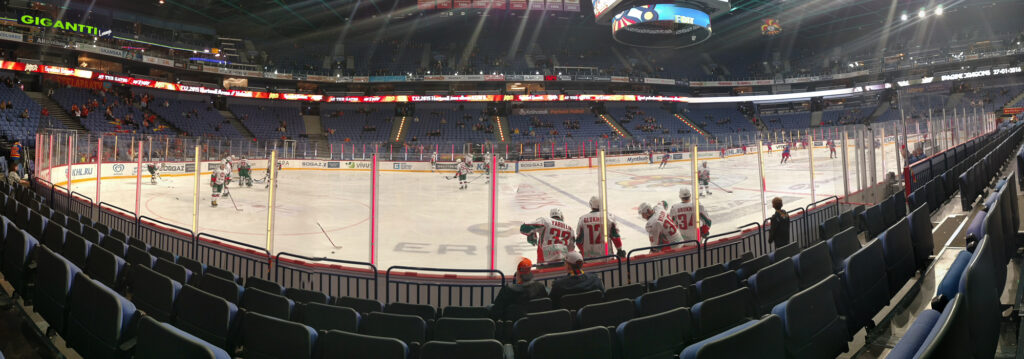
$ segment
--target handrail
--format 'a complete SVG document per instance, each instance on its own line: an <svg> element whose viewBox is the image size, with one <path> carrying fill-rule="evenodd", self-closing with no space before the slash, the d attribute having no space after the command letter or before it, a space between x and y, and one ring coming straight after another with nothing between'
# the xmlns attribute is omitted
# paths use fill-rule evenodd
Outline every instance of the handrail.
<svg viewBox="0 0 1024 359"><path fill-rule="evenodd" d="M812 208L816 208L821 204L825 203L829 201L834 201L838 202L839 200L838 196L833 195L817 201L807 205L805 208L809 209L808 210Z"/></svg>
<svg viewBox="0 0 1024 359"><path fill-rule="evenodd" d="M274 256L275 264L280 263L282 255L293 257L312 262L327 262L357 265L370 267L375 279L377 276L377 267L373 264L366 262L351 261L347 260L322 257L315 258L286 252L281 252Z"/></svg>
<svg viewBox="0 0 1024 359"><path fill-rule="evenodd" d="M138 216L136 216L134 212L130 211L109 203L107 202L99 202L98 207L102 209L104 206L117 210L126 214L130 214L131 216L137 220Z"/></svg>
<svg viewBox="0 0 1024 359"><path fill-rule="evenodd" d="M192 237L196 236L192 231L192 230L176 225L165 222L146 216L142 216L138 218L138 223L141 224L143 220L162 226L168 227L175 230L188 233Z"/></svg>
<svg viewBox="0 0 1024 359"><path fill-rule="evenodd" d="M385 303L390 303L391 299L390 295L391 291L391 274L393 270L405 270L414 271L418 274L409 277L419 277L418 272L435 272L458 273L490 273L492 278L495 274L500 278L500 283L497 287L504 287L506 282L504 273L499 270L483 269L456 269L434 268L422 267L400 266L390 266L385 273ZM446 284L438 280L433 282L421 283L429 286L431 285L442 286ZM485 286L496 287L493 285L456 285L460 287L487 287ZM418 284L415 282L409 282L406 284ZM490 278L477 278L477 280L488 279ZM447 276L437 278L447 278ZM438 297L441 295L439 290Z"/></svg>
<svg viewBox="0 0 1024 359"><path fill-rule="evenodd" d="M92 198L84 195L78 192L72 192L72 197L73 199L76 195L81 198L87 200L88 200L91 206L94 202Z"/></svg>
<svg viewBox="0 0 1024 359"><path fill-rule="evenodd" d="M215 235L203 232L199 232L201 233L196 234L197 242L201 241L204 237L217 240L218 241L222 241L248 249L251 249L264 254L269 258L273 257L266 249L254 246L250 244L239 242ZM210 242L215 244L217 244L207 239L206 242Z"/></svg>

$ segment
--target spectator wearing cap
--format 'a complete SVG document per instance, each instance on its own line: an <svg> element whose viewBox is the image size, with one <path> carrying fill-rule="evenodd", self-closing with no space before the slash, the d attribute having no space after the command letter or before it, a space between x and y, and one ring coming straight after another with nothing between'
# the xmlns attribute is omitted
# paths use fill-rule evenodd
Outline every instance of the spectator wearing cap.
<svg viewBox="0 0 1024 359"><path fill-rule="evenodd" d="M584 261L582 255L577 251L567 253L564 260L568 276L555 280L553 284L549 295L553 303L557 308L559 300L562 296L569 294L581 293L596 290L604 291L603 282L600 278L592 274L584 273L583 268Z"/></svg>
<svg viewBox="0 0 1024 359"><path fill-rule="evenodd" d="M532 262L527 258L522 258L518 265L511 284L504 286L499 292L494 300L490 309L492 318L499 320L516 320L526 315L526 308L530 300L547 297L547 289L542 283L533 281Z"/></svg>

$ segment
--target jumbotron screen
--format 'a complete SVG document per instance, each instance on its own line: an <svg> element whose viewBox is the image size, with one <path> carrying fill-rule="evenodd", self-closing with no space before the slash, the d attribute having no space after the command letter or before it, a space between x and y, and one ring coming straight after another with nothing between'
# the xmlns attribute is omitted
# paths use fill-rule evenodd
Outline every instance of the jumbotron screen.
<svg viewBox="0 0 1024 359"><path fill-rule="evenodd" d="M680 0L676 1L654 0L592 0L596 23L610 24L613 17L618 14L638 6L657 4L672 3L677 5L702 11L709 15L713 15L720 12L728 12L730 8L729 0Z"/></svg>

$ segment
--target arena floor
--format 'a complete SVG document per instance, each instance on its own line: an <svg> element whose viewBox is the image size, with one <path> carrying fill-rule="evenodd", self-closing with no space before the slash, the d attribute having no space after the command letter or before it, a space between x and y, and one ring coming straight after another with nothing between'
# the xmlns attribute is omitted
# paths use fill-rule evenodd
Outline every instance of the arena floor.
<svg viewBox="0 0 1024 359"><path fill-rule="evenodd" d="M459 190L456 180L447 180L442 173L381 172L377 267L382 268L397 265L440 268L480 269L488 267L488 196L486 180L479 172L468 177L472 181L468 190ZM369 236L370 172L282 170L277 198L273 253L286 252L300 255L369 262L370 249ZM524 221L547 216L550 208L559 207L574 228L579 216L589 212L588 199L597 193L597 169L564 169L500 174L499 184L496 268L512 268L521 256L536 258L536 251L517 230ZM635 211L640 202L678 201L678 188L690 185L690 161L673 162L663 169L656 162L610 167L608 175L609 205L627 249L649 246L643 220ZM729 232L762 218L756 153L707 161L713 179L712 195L699 198L713 220L712 234ZM230 191L238 212L229 198L221 198L218 208L211 207L208 177L201 178L199 231L266 248L268 190L261 183L245 189L232 182ZM187 228L192 228L192 177L167 177L154 186L144 179L140 206L142 215ZM787 210L812 204L807 150L795 150L789 163L780 164L781 150L765 156L766 196L783 198ZM841 159L830 159L828 149L815 149L815 200L843 193ZM129 210L135 207L135 179L103 181L101 200ZM880 180L883 172L896 171L894 145L886 146L886 167L882 172L881 151L876 149ZM76 185L75 191L95 198L95 185ZM850 150L850 177L854 178L853 154ZM856 179L851 180L851 192L857 189ZM328 238L342 248L334 248Z"/></svg>

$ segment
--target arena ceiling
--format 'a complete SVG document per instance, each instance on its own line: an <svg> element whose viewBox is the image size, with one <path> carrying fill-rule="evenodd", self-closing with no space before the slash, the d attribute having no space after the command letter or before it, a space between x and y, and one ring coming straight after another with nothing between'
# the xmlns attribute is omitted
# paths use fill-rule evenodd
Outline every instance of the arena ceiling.
<svg viewBox="0 0 1024 359"><path fill-rule="evenodd" d="M255 30L265 36L268 32L285 37L294 37L312 32L341 28L353 18L358 21L387 19L387 23L397 22L420 15L414 0L165 0L163 5L153 5L160 0L135 1L94 0L97 5L107 5L169 19L214 25L220 32L237 34ZM726 14L717 14L712 18L716 37L750 37L752 30L767 18L780 20L784 32L796 33L802 39L809 40L839 33L875 28L898 19L901 13L910 12L912 17L920 8L934 9L938 3L944 3L948 13L959 11L991 11L992 7L1011 6L1020 11L1024 2L1016 0L953 0L947 1L916 0L732 0L732 11ZM581 14L591 14L590 1L583 0Z"/></svg>

